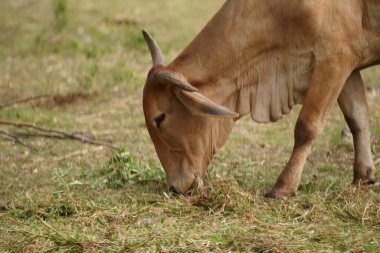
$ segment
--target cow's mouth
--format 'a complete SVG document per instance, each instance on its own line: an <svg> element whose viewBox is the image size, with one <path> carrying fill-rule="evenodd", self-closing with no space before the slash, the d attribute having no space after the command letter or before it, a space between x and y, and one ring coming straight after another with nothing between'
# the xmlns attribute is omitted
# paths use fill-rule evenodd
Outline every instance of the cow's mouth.
<svg viewBox="0 0 380 253"><path fill-rule="evenodd" d="M201 189L202 189L204 185L202 177L199 175L195 174L193 179L192 179L190 183L186 184L183 184L182 187L174 183L171 185L169 185L169 189L168 187L169 192L175 195L181 195L179 194L186 195L190 194L196 190Z"/></svg>

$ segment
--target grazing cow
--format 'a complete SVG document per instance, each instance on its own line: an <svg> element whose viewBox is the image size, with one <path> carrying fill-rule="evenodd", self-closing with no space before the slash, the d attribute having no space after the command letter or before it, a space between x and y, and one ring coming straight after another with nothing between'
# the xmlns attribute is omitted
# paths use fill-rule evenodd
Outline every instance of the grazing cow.
<svg viewBox="0 0 380 253"><path fill-rule="evenodd" d="M143 94L143 106L146 124L160 160L165 170L170 190L180 193L187 193L195 183L200 183L214 154L226 141L236 120L249 113L254 121L263 123L276 121L289 112L295 104L303 104L295 128L295 143L290 159L267 196L277 198L289 196L296 193L304 165L314 140L321 133L330 110L337 101L353 134L355 151L354 174L353 184L374 184L375 166L371 156L368 109L360 70L380 63L380 0L299 0L295 1L275 0L268 1L254 0L228 0L200 33L172 63L166 66L159 47L148 33L144 32L144 36L150 49L153 60L153 66L148 75Z"/></svg>

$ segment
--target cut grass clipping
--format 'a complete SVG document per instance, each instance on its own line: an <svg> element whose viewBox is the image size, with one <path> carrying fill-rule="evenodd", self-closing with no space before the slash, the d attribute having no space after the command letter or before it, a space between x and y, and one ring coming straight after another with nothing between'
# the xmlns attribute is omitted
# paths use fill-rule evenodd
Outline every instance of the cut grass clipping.
<svg viewBox="0 0 380 253"><path fill-rule="evenodd" d="M109 160L108 165L101 173L104 178L105 183L108 187L116 189L124 187L127 185L139 184L144 183L151 181L154 182L158 182L164 185L165 174L161 166L154 165L150 165L145 163L141 163L137 161L130 155L130 153L122 149L120 152Z"/></svg>

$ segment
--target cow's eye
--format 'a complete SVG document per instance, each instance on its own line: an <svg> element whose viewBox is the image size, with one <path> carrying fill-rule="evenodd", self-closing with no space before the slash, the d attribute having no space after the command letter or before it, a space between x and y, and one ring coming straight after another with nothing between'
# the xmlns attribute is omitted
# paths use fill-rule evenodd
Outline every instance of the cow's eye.
<svg viewBox="0 0 380 253"><path fill-rule="evenodd" d="M166 116L165 114L161 114L161 115L157 117L154 119L156 123L158 129L159 127L160 129L160 124L164 121Z"/></svg>

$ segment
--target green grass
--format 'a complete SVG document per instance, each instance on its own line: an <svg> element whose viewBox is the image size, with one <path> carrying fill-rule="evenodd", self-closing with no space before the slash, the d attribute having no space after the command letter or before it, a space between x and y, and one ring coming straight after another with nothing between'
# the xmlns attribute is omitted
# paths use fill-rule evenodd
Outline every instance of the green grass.
<svg viewBox="0 0 380 253"><path fill-rule="evenodd" d="M295 108L291 114L275 124L260 125L245 117L237 123L228 142L216 156L210 166L205 188L189 196L173 196L167 192L164 175L145 127L141 103L143 86L147 72L151 66L150 56L140 32L144 28L155 36L169 62L180 52L217 10L223 1L147 0L113 1L69 0L27 0L23 1L2 0L0 11L0 105L22 98L46 94L62 98L36 101L0 109L0 119L26 121L53 128L92 133L98 138L111 140L124 150L119 152L71 141L61 141L36 138L25 140L37 149L32 150L5 140L0 139L0 252L224 252L228 251L283 252L380 252L380 186L357 189L351 187L353 154L352 143L340 138L340 131L345 123L338 108L334 108L325 130L316 143L305 167L298 196L284 200L270 200L262 197L269 190L290 155L293 139L293 130L299 107ZM376 68L364 71L371 114L372 148L377 164L379 179L380 123L379 88L380 70ZM88 94L83 97L68 100L69 94Z"/></svg>

